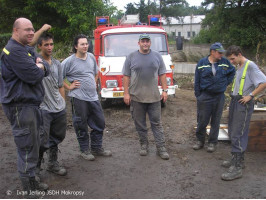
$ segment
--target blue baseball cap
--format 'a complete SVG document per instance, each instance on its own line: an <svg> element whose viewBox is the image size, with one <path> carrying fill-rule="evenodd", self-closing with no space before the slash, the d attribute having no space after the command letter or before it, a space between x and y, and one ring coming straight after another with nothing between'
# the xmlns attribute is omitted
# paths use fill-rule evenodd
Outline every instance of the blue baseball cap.
<svg viewBox="0 0 266 200"><path fill-rule="evenodd" d="M149 39L150 41L150 36L148 34L144 33L145 34L141 34L139 37L139 40L145 39Z"/></svg>
<svg viewBox="0 0 266 200"><path fill-rule="evenodd" d="M222 45L221 43L217 42L213 44L212 44L210 48L210 50L215 50L221 53L224 53L225 51L225 50Z"/></svg>

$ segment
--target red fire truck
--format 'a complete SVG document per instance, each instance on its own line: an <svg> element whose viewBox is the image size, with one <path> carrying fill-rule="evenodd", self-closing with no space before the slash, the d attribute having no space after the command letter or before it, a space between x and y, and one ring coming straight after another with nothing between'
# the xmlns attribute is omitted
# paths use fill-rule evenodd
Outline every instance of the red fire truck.
<svg viewBox="0 0 266 200"><path fill-rule="evenodd" d="M113 25L109 23L109 16L96 17L96 25L97 27L94 31L95 48L94 52L100 71L99 75L98 88L99 98L103 107L107 107L113 99L120 99L124 97L122 68L127 55L139 49L138 42L139 34L146 33L150 35L152 44L150 49L160 52L163 58L167 71L166 75L167 77L168 95L174 95L176 86L173 82L173 64L169 52L167 38L167 34L162 27L161 19L161 15L148 15L148 24L139 23L138 15L127 15L120 20L118 25ZM162 88L158 80L158 88L161 94Z"/></svg>

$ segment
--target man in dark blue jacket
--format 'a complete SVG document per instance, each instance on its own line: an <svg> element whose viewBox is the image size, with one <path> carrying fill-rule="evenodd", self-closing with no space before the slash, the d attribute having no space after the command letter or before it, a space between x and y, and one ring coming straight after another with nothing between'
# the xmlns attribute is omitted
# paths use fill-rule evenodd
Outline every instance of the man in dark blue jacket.
<svg viewBox="0 0 266 200"><path fill-rule="evenodd" d="M235 73L235 68L231 64L226 58L222 57L225 51L221 43L218 42L211 45L210 50L210 55L201 59L198 63L196 67L195 74L195 86L194 84L195 95L197 99L197 127L196 131L197 143L193 147L194 150L198 150L204 147L206 131L206 128L210 120L211 127L208 139L208 145L207 152L214 152L216 149L216 143L217 145L221 117L225 100L224 93L227 87L232 81L234 77Z"/></svg>
<svg viewBox="0 0 266 200"><path fill-rule="evenodd" d="M48 73L49 69L49 65L35 54L32 48L27 45L32 41L35 31L31 22L31 21L25 18L19 18L14 23L12 36L3 50L1 58L0 94L0 102L2 105L4 111L11 124L14 140L17 147L18 158L17 162L18 170L24 191L27 191L27 196L31 190L40 190L49 188L46 184L38 183L35 179L35 170L38 160L40 140L40 126L42 122L41 114L39 108L40 103L43 101L44 93L44 89L42 85L42 80Z"/></svg>

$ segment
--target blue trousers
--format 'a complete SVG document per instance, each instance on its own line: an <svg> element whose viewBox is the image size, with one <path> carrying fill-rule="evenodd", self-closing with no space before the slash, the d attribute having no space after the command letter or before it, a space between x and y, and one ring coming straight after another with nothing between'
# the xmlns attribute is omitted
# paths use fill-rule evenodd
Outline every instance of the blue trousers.
<svg viewBox="0 0 266 200"><path fill-rule="evenodd" d="M37 165L39 155L40 139L40 127L42 124L42 117L41 112L38 106L10 106L2 104L3 109L7 117L11 124L13 134L15 143L16 144L18 157L17 162L18 171L21 177L35 177L35 169Z"/></svg>
<svg viewBox="0 0 266 200"><path fill-rule="evenodd" d="M49 148L58 148L58 144L62 142L64 140L66 133L66 125L67 127L66 118L66 113L65 109L61 111L56 113L52 113L45 110L41 110L43 119L43 125L40 130L44 133L40 135L41 139L41 147L40 151L44 151L43 152Z"/></svg>
<svg viewBox="0 0 266 200"><path fill-rule="evenodd" d="M231 141L231 145L232 149L231 152L235 152L240 153L245 152L247 147L248 141L249 126L251 117L254 110L254 104L253 100L250 101L244 105L239 103L238 101L243 97L239 96L236 96L231 98L231 100L229 108L229 116L228 129Z"/></svg>
<svg viewBox="0 0 266 200"><path fill-rule="evenodd" d="M199 141L205 142L206 130L206 128L210 121L211 126L210 133L208 138L208 142L216 144L218 142L218 138L221 118L225 99L224 93L216 94L211 94L204 92L202 92L200 96L197 99L197 123L196 136Z"/></svg>
<svg viewBox="0 0 266 200"><path fill-rule="evenodd" d="M82 152L90 149L95 150L102 148L102 143L103 133L105 126L105 121L103 111L99 101L85 101L77 99L72 97L71 101L72 105L72 115L73 123L77 137L80 147L80 149ZM88 126L92 129L90 133L90 137L89 138L88 131Z"/></svg>
<svg viewBox="0 0 266 200"><path fill-rule="evenodd" d="M148 144L148 142L147 131L148 131L146 123L146 115L148 114L152 130L156 144L157 147L161 147L165 145L165 141L163 129L161 121L161 102L149 103L142 103L134 101L131 101L131 103L130 108L133 120L134 120L135 126L139 136L140 144Z"/></svg>

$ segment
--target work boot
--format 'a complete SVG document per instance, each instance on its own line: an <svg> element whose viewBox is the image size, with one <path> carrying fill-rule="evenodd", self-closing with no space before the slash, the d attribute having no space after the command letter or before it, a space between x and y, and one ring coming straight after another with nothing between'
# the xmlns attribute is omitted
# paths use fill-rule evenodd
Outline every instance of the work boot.
<svg viewBox="0 0 266 200"><path fill-rule="evenodd" d="M222 162L221 166L225 168L229 168L232 164L233 160L232 162L233 158L233 155L231 159L232 160L227 160ZM245 167L244 160L244 153L245 152L241 153L241 157L240 164L242 169L246 168Z"/></svg>
<svg viewBox="0 0 266 200"><path fill-rule="evenodd" d="M87 150L82 152L81 151L80 156L86 160L92 161L95 160L94 154L93 156L90 151L91 150Z"/></svg>
<svg viewBox="0 0 266 200"><path fill-rule="evenodd" d="M32 187L31 189L31 183L30 185L29 177L20 177L20 178L22 185L23 193L23 197L27 199L37 199L40 197L36 195L31 195L31 191L34 191Z"/></svg>
<svg viewBox="0 0 266 200"><path fill-rule="evenodd" d="M45 183L40 182L40 183L36 181L35 177L30 177L29 180L32 190L34 190L45 191L49 189L49 186Z"/></svg>
<svg viewBox="0 0 266 200"><path fill-rule="evenodd" d="M159 155L162 159L167 160L169 159L169 154L168 154L166 149L163 145L162 147L157 147L157 155Z"/></svg>
<svg viewBox="0 0 266 200"><path fill-rule="evenodd" d="M141 147L140 153L139 151L140 156L147 156L148 152L148 145L146 144L142 144Z"/></svg>
<svg viewBox="0 0 266 200"><path fill-rule="evenodd" d="M211 153L215 151L216 149L216 144L212 143L209 143L207 148L207 152Z"/></svg>
<svg viewBox="0 0 266 200"><path fill-rule="evenodd" d="M58 149L57 147L53 147L49 149L48 154L48 158L47 171L49 171L61 176L65 176L67 174L67 170L64 167L60 166L58 160L57 162L58 156Z"/></svg>
<svg viewBox="0 0 266 200"><path fill-rule="evenodd" d="M94 156L103 156L107 157L112 156L112 152L109 150L105 150L102 148L98 148L100 149L92 149L91 152Z"/></svg>
<svg viewBox="0 0 266 200"><path fill-rule="evenodd" d="M232 165L230 166L228 171L222 174L221 179L224 180L228 181L238 179L236 178L241 178L242 176L242 168L240 163L241 161L241 153L232 153L233 156L232 161Z"/></svg>
<svg viewBox="0 0 266 200"><path fill-rule="evenodd" d="M204 142L200 141L197 141L195 145L193 147L194 150L198 150L203 148L204 146Z"/></svg>

